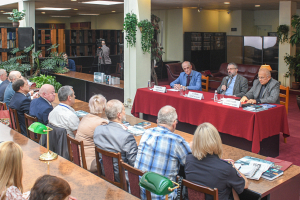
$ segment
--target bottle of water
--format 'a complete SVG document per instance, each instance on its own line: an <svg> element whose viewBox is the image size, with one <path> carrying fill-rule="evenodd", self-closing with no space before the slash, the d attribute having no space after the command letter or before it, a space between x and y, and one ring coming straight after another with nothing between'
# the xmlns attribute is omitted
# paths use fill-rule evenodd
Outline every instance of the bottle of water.
<svg viewBox="0 0 300 200"><path fill-rule="evenodd" d="M218 94L216 89L215 91L214 98L214 102L218 102Z"/></svg>

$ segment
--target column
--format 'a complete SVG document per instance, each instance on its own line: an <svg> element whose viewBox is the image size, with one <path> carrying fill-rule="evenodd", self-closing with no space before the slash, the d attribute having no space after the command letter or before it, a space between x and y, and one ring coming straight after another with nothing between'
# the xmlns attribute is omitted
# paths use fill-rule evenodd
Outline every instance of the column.
<svg viewBox="0 0 300 200"><path fill-rule="evenodd" d="M286 78L283 77L286 72L288 72L288 67L284 61L284 57L286 53L290 55L295 55L296 49L296 47L286 42L282 44L280 42L279 47L279 51L278 72L278 79L281 83L282 84L287 84L284 86L290 86L291 84L291 78L294 79L293 77L288 78L284 80ZM289 33L289 37L290 37L293 30L291 28L291 17L296 14L296 10L297 6L296 2L288 1L280 1L279 6L279 25L288 25L290 29Z"/></svg>
<svg viewBox="0 0 300 200"><path fill-rule="evenodd" d="M149 79L150 81L151 69L151 55L148 53L143 54L141 47L141 33L137 26L136 39L136 43L135 47L127 47L127 43L125 39L125 32L124 35L124 102L128 103L128 104L132 105L135 95L137 89L139 88L146 87ZM137 15L138 22L142 20L147 19L151 22L151 0L124 0L124 19L127 13L133 13ZM131 103L127 102L128 99L130 99Z"/></svg>
<svg viewBox="0 0 300 200"><path fill-rule="evenodd" d="M18 27L33 27L31 28L35 29L35 2L33 1L21 1L19 2L18 3L18 9L19 11L26 10L25 12L26 14L24 20L21 20L20 22L20 26Z"/></svg>

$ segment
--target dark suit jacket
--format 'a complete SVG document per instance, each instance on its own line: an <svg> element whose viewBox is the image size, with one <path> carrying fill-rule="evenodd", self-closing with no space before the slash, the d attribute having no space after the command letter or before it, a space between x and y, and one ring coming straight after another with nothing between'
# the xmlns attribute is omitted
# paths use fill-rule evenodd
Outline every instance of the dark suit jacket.
<svg viewBox="0 0 300 200"><path fill-rule="evenodd" d="M3 103L4 99L4 93L6 88L10 82L9 80L7 80L3 81L0 85L0 101L2 101Z"/></svg>
<svg viewBox="0 0 300 200"><path fill-rule="evenodd" d="M280 104L279 91L280 93L280 86L279 82L272 78L271 78L269 82L268 82L264 91L261 98L260 99L261 103L273 103ZM259 94L262 86L259 80L255 80L253 84L253 87L247 92L245 96L249 99L256 99L256 101L259 97Z"/></svg>
<svg viewBox="0 0 300 200"><path fill-rule="evenodd" d="M41 97L32 100L30 104L30 110L29 115L34 116L32 117L37 117L39 122L40 122L46 125L48 124L48 118L49 114L53 109L52 105L49 104L46 100Z"/></svg>
<svg viewBox="0 0 300 200"><path fill-rule="evenodd" d="M101 125L97 127L96 128L94 132L94 142L96 146L103 150L112 152L116 153L120 152L121 154L122 160L132 166L134 166L134 164L138 150L136 141L132 134L124 130L118 123L112 122L110 120L109 124L105 125ZM114 166L115 178L116 181L120 181L119 174L118 165L117 160L114 159L113 162ZM101 159L101 154L100 157Z"/></svg>
<svg viewBox="0 0 300 200"><path fill-rule="evenodd" d="M11 100L10 101L9 107L17 110L17 113L20 126L21 129L21 133L26 136L27 136L26 128L25 126L25 122L24 113L29 114L29 110L31 101L28 97L21 93L17 92L13 95L13 96Z"/></svg>
<svg viewBox="0 0 300 200"><path fill-rule="evenodd" d="M233 94L231 95L235 95L237 97L242 97L247 93L248 89L248 80L244 77L238 74L237 75L233 90ZM223 90L221 90L222 85L227 85L228 80L227 80L225 76L222 81L220 86L219 86L217 90L219 94L223 92Z"/></svg>

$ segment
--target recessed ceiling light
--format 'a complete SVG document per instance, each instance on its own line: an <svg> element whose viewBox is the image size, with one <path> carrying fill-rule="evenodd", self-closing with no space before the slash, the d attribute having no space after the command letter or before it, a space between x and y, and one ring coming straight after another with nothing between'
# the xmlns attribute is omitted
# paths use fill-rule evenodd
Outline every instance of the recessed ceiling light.
<svg viewBox="0 0 300 200"><path fill-rule="evenodd" d="M41 12L41 14L45 14L45 12Z"/></svg>
<svg viewBox="0 0 300 200"><path fill-rule="evenodd" d="M3 10L1 10L1 12L6 12Z"/></svg>
<svg viewBox="0 0 300 200"><path fill-rule="evenodd" d="M35 10L46 10L59 11L65 10L69 10L72 8L61 8L47 7L41 7L43 8L38 8Z"/></svg>
<svg viewBox="0 0 300 200"><path fill-rule="evenodd" d="M5 14L12 14L12 12L4 12L6 13L2 13Z"/></svg>
<svg viewBox="0 0 300 200"><path fill-rule="evenodd" d="M79 10L75 8L74 10Z"/></svg>
<svg viewBox="0 0 300 200"><path fill-rule="evenodd" d="M229 2L224 2L224 4L228 4L227 5L231 3Z"/></svg>
<svg viewBox="0 0 300 200"><path fill-rule="evenodd" d="M71 16L51 16L51 17L64 18L69 18Z"/></svg>
<svg viewBox="0 0 300 200"><path fill-rule="evenodd" d="M117 11L113 11L111 12L115 12Z"/></svg>
<svg viewBox="0 0 300 200"><path fill-rule="evenodd" d="M82 3L87 4L91 4L106 5L113 5L120 4L124 4L124 2L110 1L89 1L87 2L80 2Z"/></svg>
<svg viewBox="0 0 300 200"><path fill-rule="evenodd" d="M70 0L73 1L78 1L76 0Z"/></svg>
<svg viewBox="0 0 300 200"><path fill-rule="evenodd" d="M260 7L260 5L255 5L255 7Z"/></svg>
<svg viewBox="0 0 300 200"><path fill-rule="evenodd" d="M81 15L89 15L96 16L100 14L78 14Z"/></svg>

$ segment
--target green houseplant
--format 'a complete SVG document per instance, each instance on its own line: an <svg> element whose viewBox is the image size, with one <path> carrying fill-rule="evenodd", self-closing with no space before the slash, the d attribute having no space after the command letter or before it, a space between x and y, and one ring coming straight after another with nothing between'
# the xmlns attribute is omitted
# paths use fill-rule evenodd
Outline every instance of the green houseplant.
<svg viewBox="0 0 300 200"><path fill-rule="evenodd" d="M140 28L141 32L141 41L143 53L147 53L145 52L151 53L152 42L154 35L154 27L153 27L151 22L146 19L144 20L143 20L138 23L138 27Z"/></svg>
<svg viewBox="0 0 300 200"><path fill-rule="evenodd" d="M36 87L39 88L41 88L42 85L47 84L53 85L55 89L55 92L59 92L57 91L63 86L58 82L57 82L55 77L53 76L47 75L47 76L42 74L39 76L37 76L30 79L32 82L36 83Z"/></svg>
<svg viewBox="0 0 300 200"><path fill-rule="evenodd" d="M13 9L11 14L9 15L12 16L7 18L13 22L13 27L18 27L19 25L19 21L24 19L26 10L20 11L17 10L19 9Z"/></svg>
<svg viewBox="0 0 300 200"><path fill-rule="evenodd" d="M288 42L288 38L289 40L288 36L289 28L287 25L281 25L277 27L277 36L280 43Z"/></svg>
<svg viewBox="0 0 300 200"><path fill-rule="evenodd" d="M127 48L129 44L130 48L131 47L135 46L136 40L136 31L137 21L138 23L137 18L135 14L127 13L125 17L123 27L123 32L127 33L125 38L127 42Z"/></svg>

